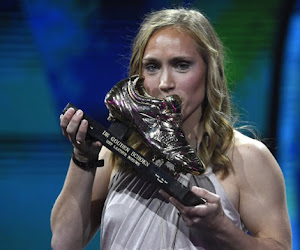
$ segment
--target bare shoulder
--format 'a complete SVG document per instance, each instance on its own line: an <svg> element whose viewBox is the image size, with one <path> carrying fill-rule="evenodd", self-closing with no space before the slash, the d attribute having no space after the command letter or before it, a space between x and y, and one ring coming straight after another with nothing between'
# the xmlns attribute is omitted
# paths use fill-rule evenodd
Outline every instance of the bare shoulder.
<svg viewBox="0 0 300 250"><path fill-rule="evenodd" d="M244 153L246 156L253 153L256 154L267 154L270 152L269 151L265 145L261 142L255 139L249 137L235 130L234 133L234 149Z"/></svg>
<svg viewBox="0 0 300 250"><path fill-rule="evenodd" d="M260 188L264 185L268 183L270 185L274 184L274 185L283 187L284 183L283 175L281 170L275 158L266 146L266 145L259 141L251 138L235 130L235 139L234 144L232 148L232 162L240 188L249 188L249 185L254 186L254 185Z"/></svg>
<svg viewBox="0 0 300 250"><path fill-rule="evenodd" d="M253 171L255 172L258 171L260 172L265 171L278 171L278 173L282 173L275 158L269 150L264 143L255 139L249 137L235 130L234 135L234 143L232 149L232 155L231 155L234 168L237 171L245 171L249 173Z"/></svg>

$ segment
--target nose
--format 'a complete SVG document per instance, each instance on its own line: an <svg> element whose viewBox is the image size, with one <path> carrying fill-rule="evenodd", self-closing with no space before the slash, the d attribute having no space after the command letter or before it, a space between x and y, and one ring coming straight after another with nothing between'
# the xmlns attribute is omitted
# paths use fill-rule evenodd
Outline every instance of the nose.
<svg viewBox="0 0 300 250"><path fill-rule="evenodd" d="M170 70L164 70L161 75L160 77L159 88L161 91L168 92L171 90L173 90L175 87L175 83L173 78L171 72L168 71Z"/></svg>

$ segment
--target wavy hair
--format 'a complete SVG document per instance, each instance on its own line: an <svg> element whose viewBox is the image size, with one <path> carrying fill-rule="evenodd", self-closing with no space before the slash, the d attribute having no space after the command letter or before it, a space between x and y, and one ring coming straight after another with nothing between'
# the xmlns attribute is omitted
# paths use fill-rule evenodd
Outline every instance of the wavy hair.
<svg viewBox="0 0 300 250"><path fill-rule="evenodd" d="M145 49L149 40L154 33L162 28L170 26L188 34L196 41L197 49L207 66L206 79L206 94L203 106L201 122L203 123L203 127L200 145L198 145L198 155L206 165L211 165L215 173L221 171L223 179L227 176L232 169L232 164L226 153L233 141L233 127L231 121L231 108L224 70L224 57L223 46L212 26L205 16L196 10L180 8L178 9L165 9L153 12L146 16L140 27L139 31L134 40L132 50L132 56L130 62L130 76L142 73L142 61Z"/></svg>

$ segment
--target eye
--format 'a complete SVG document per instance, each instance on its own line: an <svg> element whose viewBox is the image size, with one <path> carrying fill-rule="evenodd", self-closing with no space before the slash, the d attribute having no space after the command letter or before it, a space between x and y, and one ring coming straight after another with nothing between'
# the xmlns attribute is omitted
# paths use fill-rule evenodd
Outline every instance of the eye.
<svg viewBox="0 0 300 250"><path fill-rule="evenodd" d="M158 65L153 63L149 63L149 64L144 65L144 69L148 72L146 73L152 74L150 73L155 73L159 68L159 66Z"/></svg>
<svg viewBox="0 0 300 250"><path fill-rule="evenodd" d="M176 65L176 67L178 70L183 72L188 70L189 69L191 64L188 62L178 62Z"/></svg>

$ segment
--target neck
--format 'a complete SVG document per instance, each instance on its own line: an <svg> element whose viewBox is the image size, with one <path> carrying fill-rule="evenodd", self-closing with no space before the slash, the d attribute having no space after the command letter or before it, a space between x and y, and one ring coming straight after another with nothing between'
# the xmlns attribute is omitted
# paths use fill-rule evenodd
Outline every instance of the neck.
<svg viewBox="0 0 300 250"><path fill-rule="evenodd" d="M192 148L196 149L201 141L202 133L202 122L199 122L201 117L201 113L199 114L195 113L192 115L183 122L182 128L184 132L187 141L191 146Z"/></svg>

